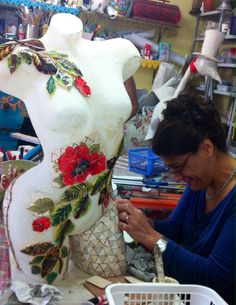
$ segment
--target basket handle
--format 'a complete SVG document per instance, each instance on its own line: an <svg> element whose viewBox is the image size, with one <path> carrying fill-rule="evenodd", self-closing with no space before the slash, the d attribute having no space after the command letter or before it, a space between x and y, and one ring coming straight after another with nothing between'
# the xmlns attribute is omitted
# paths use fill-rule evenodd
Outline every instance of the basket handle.
<svg viewBox="0 0 236 305"><path fill-rule="evenodd" d="M163 263L162 254L160 249L157 244L156 246L155 244L154 251L154 257L155 263L157 274L158 283L159 282L165 282L164 268Z"/></svg>

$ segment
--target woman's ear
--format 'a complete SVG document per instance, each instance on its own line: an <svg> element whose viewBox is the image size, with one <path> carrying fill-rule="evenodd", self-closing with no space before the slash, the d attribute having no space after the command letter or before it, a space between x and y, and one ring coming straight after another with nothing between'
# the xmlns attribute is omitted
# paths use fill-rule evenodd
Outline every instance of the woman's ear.
<svg viewBox="0 0 236 305"><path fill-rule="evenodd" d="M214 145L210 139L205 139L205 141L204 139L200 145L199 144L199 149L204 152L207 153L208 157L208 158L212 157L214 150Z"/></svg>

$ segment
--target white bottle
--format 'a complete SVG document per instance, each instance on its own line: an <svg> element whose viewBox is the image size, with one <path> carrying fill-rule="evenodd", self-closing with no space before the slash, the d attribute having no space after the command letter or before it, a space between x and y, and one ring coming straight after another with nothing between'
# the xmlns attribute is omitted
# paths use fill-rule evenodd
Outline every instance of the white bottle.
<svg viewBox="0 0 236 305"><path fill-rule="evenodd" d="M200 8L200 12L203 13L204 13L205 9L204 7L204 3L203 1Z"/></svg>
<svg viewBox="0 0 236 305"><path fill-rule="evenodd" d="M18 29L18 39L20 40L25 39L25 33L23 24L19 24Z"/></svg>
<svg viewBox="0 0 236 305"><path fill-rule="evenodd" d="M14 35L16 35L17 29L15 25L13 24L11 27L11 33Z"/></svg>

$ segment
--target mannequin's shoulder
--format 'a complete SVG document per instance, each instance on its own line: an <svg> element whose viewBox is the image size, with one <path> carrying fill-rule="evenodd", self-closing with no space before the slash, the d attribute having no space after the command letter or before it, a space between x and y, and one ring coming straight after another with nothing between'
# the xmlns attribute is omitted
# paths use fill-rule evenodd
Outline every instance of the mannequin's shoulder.
<svg viewBox="0 0 236 305"><path fill-rule="evenodd" d="M99 41L90 41L83 39L83 44L84 48L88 48L96 49L96 52L100 52L104 53L104 52L108 51L115 56L116 56L118 52L121 52L128 57L131 56L135 56L140 57L139 51L137 49L134 45L133 43L126 39L122 38L115 38L106 40Z"/></svg>
<svg viewBox="0 0 236 305"><path fill-rule="evenodd" d="M116 38L105 41L115 50L121 50L129 55L132 55L140 57L140 54L138 50L134 45L133 43L126 39L122 38Z"/></svg>
<svg viewBox="0 0 236 305"><path fill-rule="evenodd" d="M133 43L126 39L122 38L113 38L115 39L111 39L103 41L92 41L91 43L97 44L96 45L96 52L98 52L102 54L112 58L117 61L118 60L121 62L126 63L131 60L133 60L137 62L137 66L138 64L139 66L141 57L139 52L137 48L135 47Z"/></svg>

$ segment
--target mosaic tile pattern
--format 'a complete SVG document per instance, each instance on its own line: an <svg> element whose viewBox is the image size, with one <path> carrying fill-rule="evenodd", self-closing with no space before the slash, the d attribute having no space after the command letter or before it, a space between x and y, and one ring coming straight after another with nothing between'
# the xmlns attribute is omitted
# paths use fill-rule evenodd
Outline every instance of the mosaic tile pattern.
<svg viewBox="0 0 236 305"><path fill-rule="evenodd" d="M80 235L72 237L72 259L76 266L77 266L82 270L88 273L105 277L109 277L122 275L126 272L125 249L125 245L122 234L118 228L118 215L115 207L108 210L100 220L87 231Z"/></svg>
<svg viewBox="0 0 236 305"><path fill-rule="evenodd" d="M11 284L10 277L10 271L9 252L9 247L6 239L4 227L3 223L3 219L1 213L0 214L0 295L2 294L5 289L9 288Z"/></svg>

